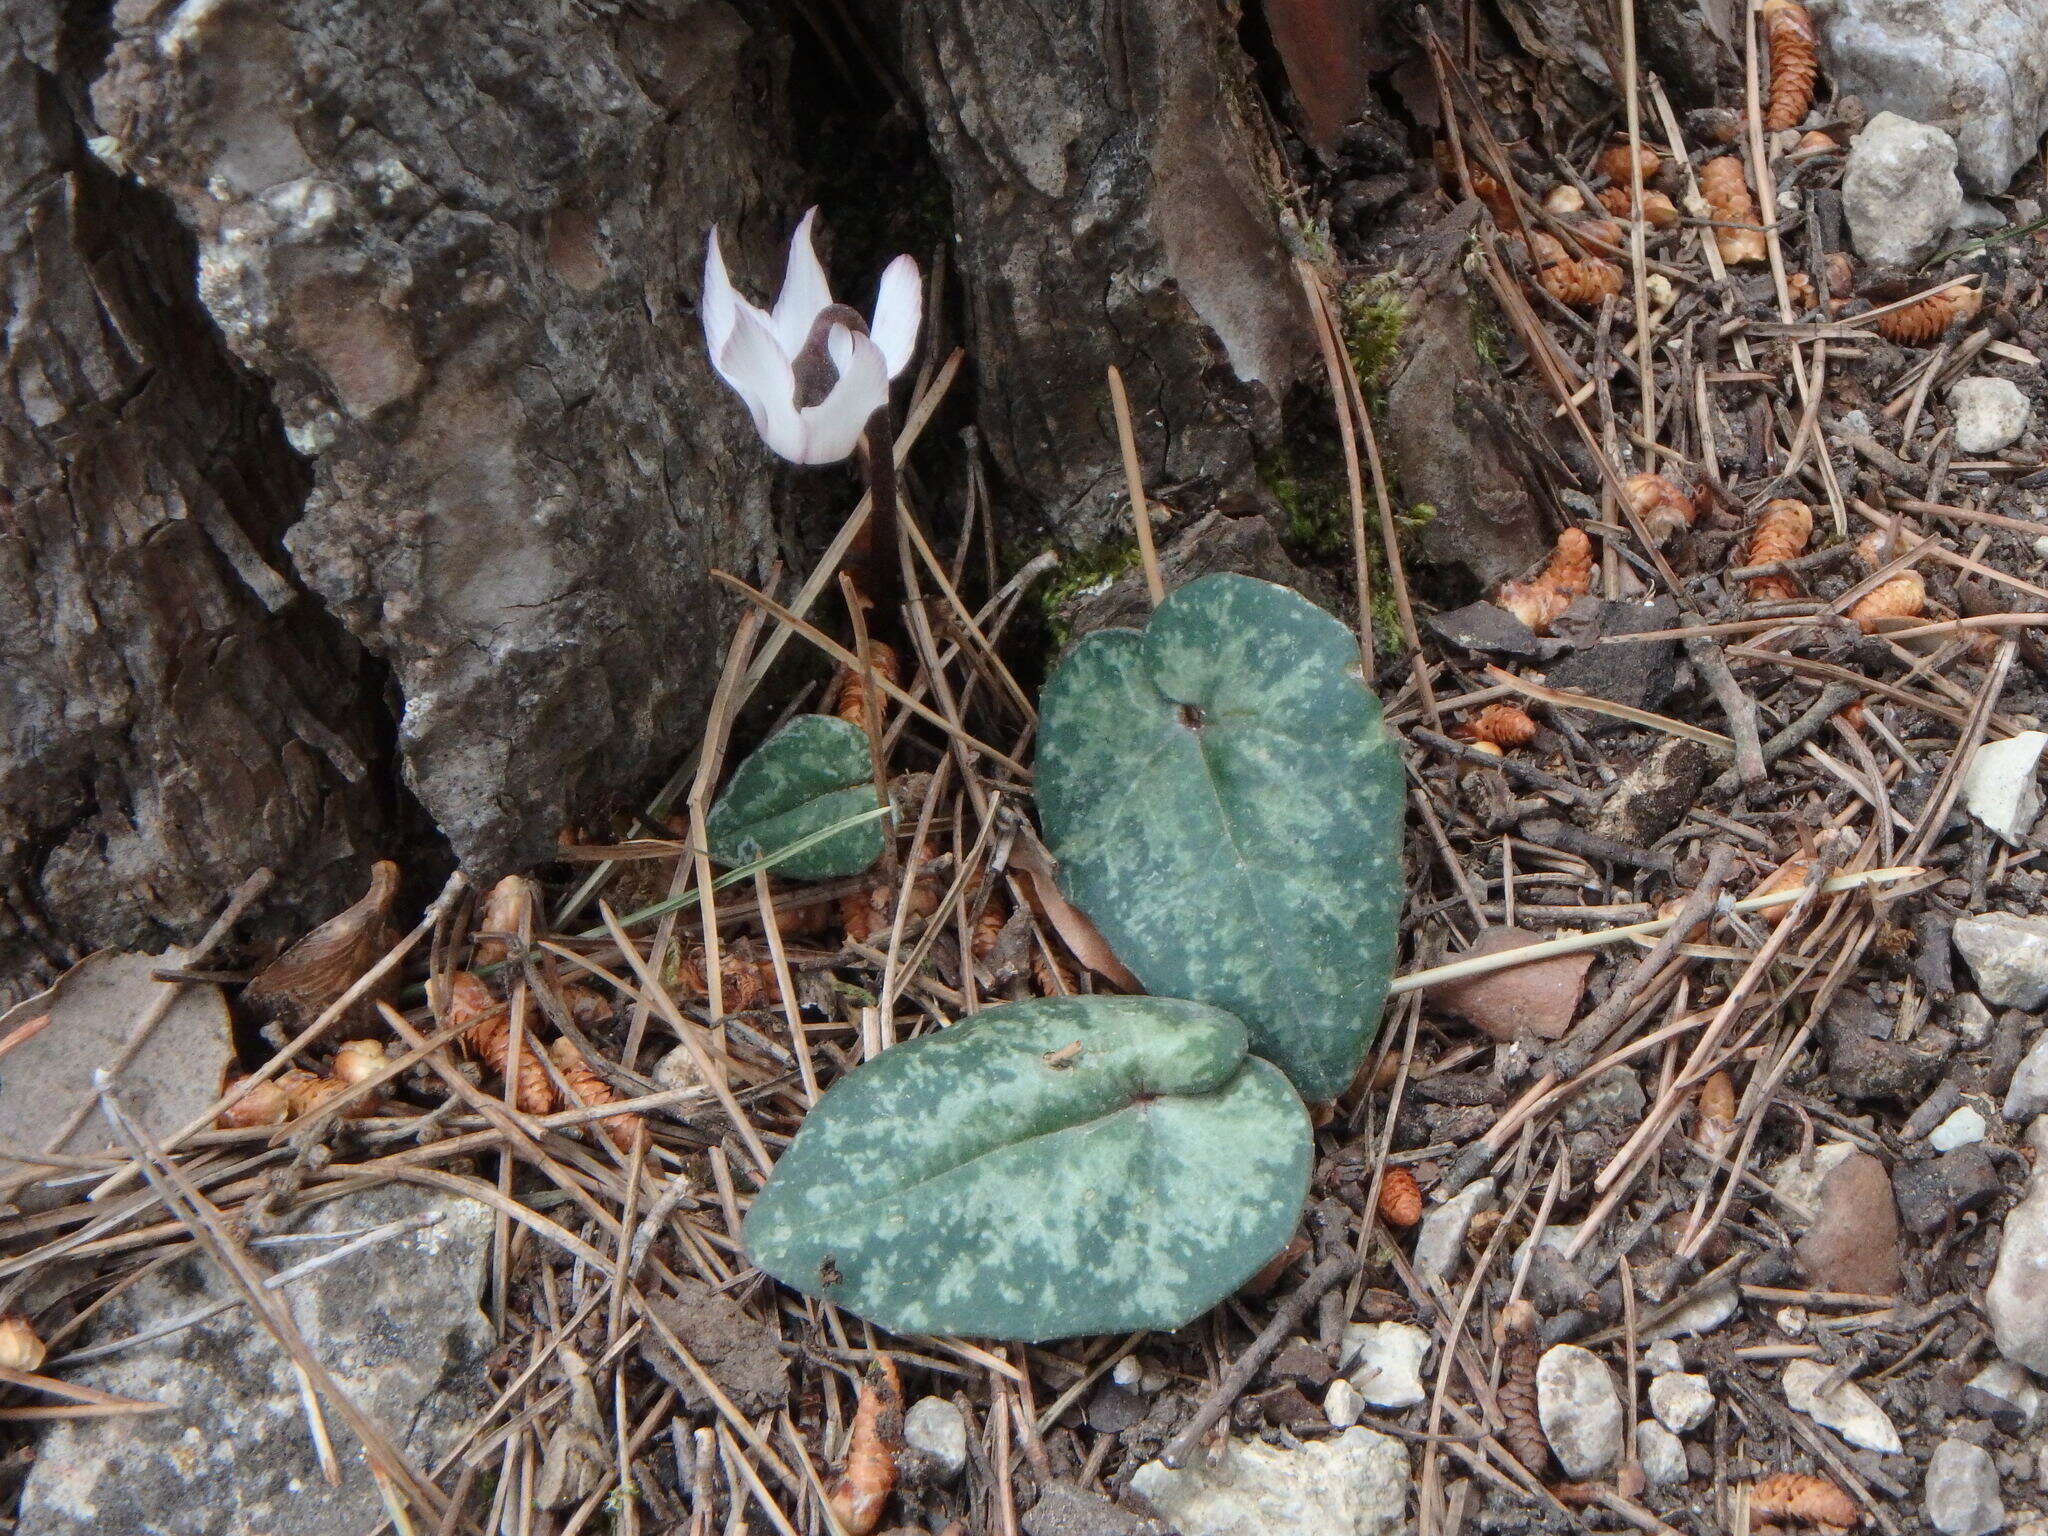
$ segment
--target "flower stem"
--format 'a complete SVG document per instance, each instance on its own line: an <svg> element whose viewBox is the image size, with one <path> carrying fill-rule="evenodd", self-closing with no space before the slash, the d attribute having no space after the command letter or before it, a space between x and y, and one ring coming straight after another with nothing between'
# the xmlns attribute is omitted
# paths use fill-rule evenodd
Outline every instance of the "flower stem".
<svg viewBox="0 0 2048 1536"><path fill-rule="evenodd" d="M871 605L871 630L880 637L892 637L901 626L902 578L897 477L893 456L893 408L885 402L870 419L861 443L861 454L870 493L871 508L865 528L854 548L852 563L858 588Z"/></svg>

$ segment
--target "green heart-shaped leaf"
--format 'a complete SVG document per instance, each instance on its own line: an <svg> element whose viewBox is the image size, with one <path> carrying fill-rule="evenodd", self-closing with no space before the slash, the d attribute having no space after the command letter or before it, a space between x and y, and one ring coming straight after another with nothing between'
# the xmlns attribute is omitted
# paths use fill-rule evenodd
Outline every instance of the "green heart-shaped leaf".
<svg viewBox="0 0 2048 1536"><path fill-rule="evenodd" d="M1244 1019L1256 1052L1281 1066L1308 1100L1334 1098L1353 1077L1375 1032L1390 981L1401 901L1402 769L1376 700L1362 681L1357 641L1341 623L1287 588L1225 573L1193 581L1164 600L1145 631L1103 630L1082 640L1044 688L1035 787L1047 845L1060 862L1059 883L1151 992L1209 1002Z"/></svg>
<svg viewBox="0 0 2048 1536"><path fill-rule="evenodd" d="M753 1262L786 1283L898 1332L961 1334L1036 1341L1088 1333L1177 1328L1230 1294L1275 1254L1293 1231L1306 1193L1312 1136L1301 1101L1278 1070L1246 1055L1246 1031L1236 1018L1198 1003L1156 998L1069 997L1010 1004L893 1048L845 1077L820 1099L752 1206L743 1233Z"/></svg>
<svg viewBox="0 0 2048 1536"><path fill-rule="evenodd" d="M833 716L803 715L792 720L741 763L706 817L707 846L712 859L729 867L773 857L780 850L877 805L868 736L859 726ZM879 820L869 820L841 831L771 863L776 872L794 879L814 880L848 876L867 870L881 856L885 834Z"/></svg>

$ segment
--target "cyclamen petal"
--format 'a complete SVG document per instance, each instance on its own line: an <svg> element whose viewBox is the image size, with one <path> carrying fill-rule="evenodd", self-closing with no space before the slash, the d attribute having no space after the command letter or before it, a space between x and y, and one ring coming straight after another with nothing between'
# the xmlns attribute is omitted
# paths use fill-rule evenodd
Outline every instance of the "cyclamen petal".
<svg viewBox="0 0 2048 1536"><path fill-rule="evenodd" d="M803 455L798 462L821 464L840 461L852 453L872 415L888 400L888 365L879 348L867 337L835 326L827 343L841 376L823 403L799 411L803 432Z"/></svg>
<svg viewBox="0 0 2048 1536"><path fill-rule="evenodd" d="M715 360L719 371L747 405L758 433L773 452L795 462L818 462L804 458L805 428L794 405L794 381L791 367L767 323L749 306L738 313L725 349Z"/></svg>
<svg viewBox="0 0 2048 1536"><path fill-rule="evenodd" d="M741 300L731 282L722 253L716 225L710 231L703 277L701 311L708 349L713 362L723 375L719 357L732 333Z"/></svg>
<svg viewBox="0 0 2048 1536"><path fill-rule="evenodd" d="M813 227L817 211L814 207L804 215L791 239L784 282L773 311L774 332L785 354L793 358L805 343L816 315L832 302L827 278L813 245Z"/></svg>
<svg viewBox="0 0 2048 1536"><path fill-rule="evenodd" d="M889 375L892 379L901 374L913 355L921 319L922 297L921 275L915 259L906 254L894 259L882 274L869 333L886 360Z"/></svg>

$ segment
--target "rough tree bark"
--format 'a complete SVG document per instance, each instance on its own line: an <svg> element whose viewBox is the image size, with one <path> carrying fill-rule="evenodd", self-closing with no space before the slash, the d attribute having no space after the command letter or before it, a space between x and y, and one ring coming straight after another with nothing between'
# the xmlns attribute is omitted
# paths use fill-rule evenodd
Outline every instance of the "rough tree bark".
<svg viewBox="0 0 2048 1536"><path fill-rule="evenodd" d="M95 40L52 7L26 0L0 7L0 312L7 343L0 369L0 1002L42 982L91 945L159 939L204 925L229 889L259 864L290 862L310 899L333 900L355 883L366 855L393 824L379 670L293 579L281 542L305 494L305 476L260 385L235 364L191 293L192 244L161 199L117 178L87 152L77 59Z"/></svg>
<svg viewBox="0 0 2048 1536"><path fill-rule="evenodd" d="M1314 337L1278 222L1279 190L1259 159L1256 107L1228 8L1205 0L1085 0L1081 3L1018 4L1016 0L902 0L902 51L952 194L979 381L978 420L1002 469L1041 524L1079 541L1121 530L1123 484L1104 376L1112 362L1124 370L1146 462L1167 502L1202 503L1242 485L1279 427L1279 405L1291 383L1317 364Z"/></svg>
<svg viewBox="0 0 2048 1536"><path fill-rule="evenodd" d="M190 935L254 866L277 868L281 908L333 907L420 810L478 877L545 858L562 826L629 801L676 763L696 730L732 610L711 595L708 567L756 574L778 553L776 493L786 482L703 359L695 309L705 227L720 223L736 266L765 286L806 179L787 100L791 35L774 15L727 0L467 7L427 0L0 0L6 202L0 205L0 301L7 319L0 650L8 662L0 770L0 983L18 991L88 947ZM1102 375L1124 368L1154 489L1191 510L1248 481L1290 384L1316 366L1232 8L1206 0L1137 0L1023 9L1004 0L875 0L877 35L893 37L951 195L981 430L1001 474L1012 543L1050 533L1073 545L1121 529L1122 478Z"/></svg>

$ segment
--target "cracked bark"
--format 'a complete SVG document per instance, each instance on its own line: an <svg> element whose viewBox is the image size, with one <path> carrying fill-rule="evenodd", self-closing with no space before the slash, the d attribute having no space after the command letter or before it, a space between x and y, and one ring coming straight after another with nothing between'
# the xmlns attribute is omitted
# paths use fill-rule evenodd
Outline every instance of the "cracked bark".
<svg viewBox="0 0 2048 1536"><path fill-rule="evenodd" d="M126 0L115 11L116 42L92 96L107 155L170 198L199 241L199 294L237 355L269 380L292 442L310 460L313 486L285 542L299 575L368 650L389 663L404 701L398 736L407 780L465 865L481 878L545 857L561 828L674 764L707 697L730 608L711 594L709 567L756 574L770 546L770 464L703 359L695 311L703 229L716 220L744 256L777 237L787 204L773 185L777 46L721 0L670 0L612 13L564 3L482 11L431 0L226 0L203 4Z"/></svg>
<svg viewBox="0 0 2048 1536"><path fill-rule="evenodd" d="M718 222L735 267L766 288L820 146L796 143L789 78L794 40L773 12L727 0L463 7L438 0L0 0L1 305L10 338L0 389L0 634L8 712L0 733L0 995L22 992L88 948L189 937L256 865L281 876L266 919L280 933L354 896L374 855L420 853L423 834L481 879L546 859L560 830L635 802L688 751L734 614L707 581L713 566L756 578L779 554L777 500L791 485L703 359L696 308L704 228ZM1285 393L1316 357L1280 227L1258 107L1229 8L1203 0L1108 0L1030 11L999 0L872 0L867 19L902 63L951 202L982 436L1001 474L1008 548L1048 534L1075 545L1121 530L1124 495L1103 372L1124 369L1153 488L1187 512L1247 487ZM863 192L886 230L902 223L880 188Z"/></svg>
<svg viewBox="0 0 2048 1536"><path fill-rule="evenodd" d="M1071 543L1103 538L1124 528L1123 483L1104 374L1112 362L1123 370L1137 419L1141 456L1168 503L1203 504L1249 484L1257 451L1279 433L1279 401L1315 360L1313 335L1277 218L1278 195L1263 163L1254 101L1230 10L1206 0L1092 0L1022 6L1014 0L902 0L895 20L906 68L951 192L978 379L980 424L1024 514Z"/></svg>
<svg viewBox="0 0 2048 1536"><path fill-rule="evenodd" d="M289 864L306 899L336 905L358 884L373 846L394 824L393 797L379 781L390 754L377 729L381 671L294 582L280 540L305 495L305 476L260 388L226 353L191 293L191 243L160 199L119 182L86 151L76 55L93 44L78 16L28 1L0 6L0 312L8 340L0 375L0 1002L12 1001L96 946L157 941L204 926L228 890L261 863Z"/></svg>

